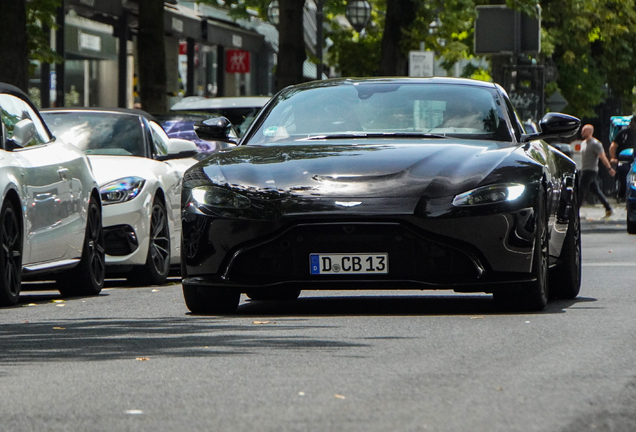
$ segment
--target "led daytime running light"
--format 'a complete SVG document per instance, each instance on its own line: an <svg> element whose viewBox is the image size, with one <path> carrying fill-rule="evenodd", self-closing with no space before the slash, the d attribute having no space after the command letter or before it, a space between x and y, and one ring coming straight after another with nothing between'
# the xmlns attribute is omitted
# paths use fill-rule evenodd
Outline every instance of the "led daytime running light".
<svg viewBox="0 0 636 432"><path fill-rule="evenodd" d="M516 200L522 196L525 190L525 186L520 184L501 184L497 185L491 185L478 188L458 195L454 198L453 203L454 206L468 206L483 205L503 202L507 202Z"/></svg>
<svg viewBox="0 0 636 432"><path fill-rule="evenodd" d="M115 204L130 201L139 195L145 183L145 179L138 177L127 177L108 183L100 188L100 193L103 205Z"/></svg>

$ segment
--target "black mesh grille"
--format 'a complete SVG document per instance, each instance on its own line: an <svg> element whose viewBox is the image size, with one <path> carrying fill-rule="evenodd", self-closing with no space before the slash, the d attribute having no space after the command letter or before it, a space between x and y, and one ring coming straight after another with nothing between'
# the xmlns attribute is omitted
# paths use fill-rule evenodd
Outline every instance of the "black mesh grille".
<svg viewBox="0 0 636 432"><path fill-rule="evenodd" d="M233 261L229 275L231 282L248 284L259 283L265 284L293 280L322 280L355 278L359 280L409 280L433 283L461 283L474 281L477 276L477 271L471 260L463 253L455 249L423 238L398 224L344 224L322 224L298 226L287 231L282 235L256 247L244 250ZM313 253L389 253L389 273L385 275L311 275L309 256Z"/></svg>

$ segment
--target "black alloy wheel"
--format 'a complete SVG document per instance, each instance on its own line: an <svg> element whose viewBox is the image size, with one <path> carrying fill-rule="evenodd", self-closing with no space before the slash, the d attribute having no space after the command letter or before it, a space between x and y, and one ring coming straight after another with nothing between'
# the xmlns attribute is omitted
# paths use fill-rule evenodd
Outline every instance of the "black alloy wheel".
<svg viewBox="0 0 636 432"><path fill-rule="evenodd" d="M165 283L170 270L170 238L167 213L165 206L160 199L155 198L152 208L150 224L150 231L149 246L147 258L145 265L140 269L136 269L128 276L128 280L138 285L160 285Z"/></svg>
<svg viewBox="0 0 636 432"><path fill-rule="evenodd" d="M11 202L5 201L0 212L0 269L2 273L0 276L0 306L11 306L17 304L21 290L22 270L22 233L16 210Z"/></svg>
<svg viewBox="0 0 636 432"><path fill-rule="evenodd" d="M103 288L105 275L105 243L102 222L101 207L91 198L89 205L84 241L80 263L76 267L69 271L60 274L56 279L58 289L63 296L89 296L98 295Z"/></svg>

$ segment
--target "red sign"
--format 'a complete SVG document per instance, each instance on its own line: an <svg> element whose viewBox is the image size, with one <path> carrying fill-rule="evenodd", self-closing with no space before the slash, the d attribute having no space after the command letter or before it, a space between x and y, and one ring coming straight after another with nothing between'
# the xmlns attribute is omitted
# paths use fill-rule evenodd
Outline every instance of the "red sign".
<svg viewBox="0 0 636 432"><path fill-rule="evenodd" d="M250 52L243 50L226 50L226 64L225 69L227 73L250 73Z"/></svg>

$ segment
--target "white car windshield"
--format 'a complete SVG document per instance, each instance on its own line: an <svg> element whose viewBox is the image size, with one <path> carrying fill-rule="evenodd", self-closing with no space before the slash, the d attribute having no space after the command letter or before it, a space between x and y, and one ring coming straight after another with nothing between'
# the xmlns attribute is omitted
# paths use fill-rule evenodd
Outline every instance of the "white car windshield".
<svg viewBox="0 0 636 432"><path fill-rule="evenodd" d="M278 143L310 138L383 137L449 136L469 139L507 141L512 139L505 120L501 101L495 89L476 86L444 84L393 83L385 82L310 87L300 90L294 88L279 95L272 105L269 112L258 128L249 138L248 144Z"/></svg>
<svg viewBox="0 0 636 432"><path fill-rule="evenodd" d="M88 154L136 156L145 157L143 130L141 122L137 116L117 113L72 111L60 112L50 112L42 111L42 115L53 135L64 141L74 145Z"/></svg>

